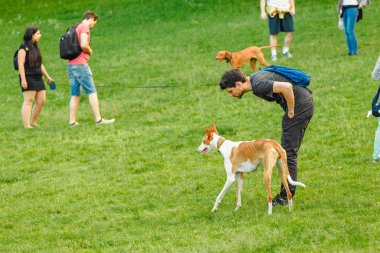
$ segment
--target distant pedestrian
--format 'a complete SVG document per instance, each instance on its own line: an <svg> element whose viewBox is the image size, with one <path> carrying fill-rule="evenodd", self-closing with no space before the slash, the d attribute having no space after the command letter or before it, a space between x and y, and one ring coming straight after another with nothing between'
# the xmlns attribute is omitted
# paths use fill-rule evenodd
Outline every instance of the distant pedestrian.
<svg viewBox="0 0 380 253"><path fill-rule="evenodd" d="M276 46L277 44L277 35L281 32L286 32L283 50L283 56L290 58L292 57L289 51L290 45L293 39L295 30L294 28L293 17L296 11L295 6L295 0L261 0L260 3L261 15L261 19L265 21L268 16L269 25L270 39L270 46ZM272 61L277 61L277 51L275 47L273 47L271 51L272 55Z"/></svg>
<svg viewBox="0 0 380 253"><path fill-rule="evenodd" d="M82 23L77 26L76 30L80 46L82 50L81 54L75 58L68 61L67 69L70 80L71 92L69 126L76 126L80 124L76 120L77 113L79 105L81 92L80 88L81 86L89 98L89 102L95 119L96 124L109 124L114 123L115 119L106 119L101 117L96 88L94 84L92 73L88 65L89 59L93 52L92 48L90 46L90 30L97 24L98 17L93 11L86 11L83 15Z"/></svg>
<svg viewBox="0 0 380 253"><path fill-rule="evenodd" d="M53 83L54 81L49 75L43 64L43 58L39 47L38 46L38 42L42 36L39 27L31 26L26 29L24 34L23 41L18 50L18 63L20 84L23 94L24 99L22 107L22 114L23 124L25 128L32 128L38 126L38 118L46 100L46 90L45 85L42 79L43 74L49 83ZM35 103L33 108L33 102Z"/></svg>
<svg viewBox="0 0 380 253"><path fill-rule="evenodd" d="M345 33L346 41L348 49L348 55L350 56L357 55L358 53L358 45L357 38L355 32L355 27L358 17L359 13L359 9L361 9L362 5L361 0L339 0L339 4L338 4L342 14L340 15L343 19L343 25Z"/></svg>
<svg viewBox="0 0 380 253"><path fill-rule="evenodd" d="M374 142L373 161L376 162L380 160L380 117L378 117L378 126L375 135ZM380 56L377 60L377 62L374 69L372 73L372 79L375 80L380 80ZM380 103L380 101L377 102Z"/></svg>

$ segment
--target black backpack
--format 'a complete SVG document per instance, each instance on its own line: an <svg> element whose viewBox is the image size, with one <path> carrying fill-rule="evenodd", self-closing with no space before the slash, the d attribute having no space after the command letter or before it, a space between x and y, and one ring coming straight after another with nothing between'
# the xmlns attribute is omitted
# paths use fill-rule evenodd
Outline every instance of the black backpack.
<svg viewBox="0 0 380 253"><path fill-rule="evenodd" d="M17 70L19 70L18 63L18 53L19 49L18 49L14 52L13 59L14 69ZM28 48L25 49L28 50Z"/></svg>
<svg viewBox="0 0 380 253"><path fill-rule="evenodd" d="M18 67L18 51L20 50L16 50L14 54L13 59L14 69L16 70L20 69Z"/></svg>
<svg viewBox="0 0 380 253"><path fill-rule="evenodd" d="M66 32L61 36L59 45L60 53L60 58L68 60L74 59L81 54L82 50L79 44L78 37L76 31L76 29L78 25L75 25L74 27L68 28Z"/></svg>
<svg viewBox="0 0 380 253"><path fill-rule="evenodd" d="M379 88L377 92L372 101L372 115L376 117L380 117L380 105L379 101L380 89L380 85Z"/></svg>

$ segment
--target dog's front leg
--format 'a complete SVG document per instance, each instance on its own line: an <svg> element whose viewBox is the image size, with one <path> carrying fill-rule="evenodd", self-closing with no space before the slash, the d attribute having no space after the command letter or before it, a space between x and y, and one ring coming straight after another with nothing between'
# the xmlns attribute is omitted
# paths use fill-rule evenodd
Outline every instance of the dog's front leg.
<svg viewBox="0 0 380 253"><path fill-rule="evenodd" d="M222 190L218 196L212 209L212 212L215 212L217 210L218 206L221 202L225 194L231 185L235 180L235 176L232 173L227 176L227 179L224 186Z"/></svg>
<svg viewBox="0 0 380 253"><path fill-rule="evenodd" d="M235 211L237 211L241 206L241 196L243 185L243 173L241 172L236 172L236 176L235 176L236 178L238 187L237 188L237 199Z"/></svg>

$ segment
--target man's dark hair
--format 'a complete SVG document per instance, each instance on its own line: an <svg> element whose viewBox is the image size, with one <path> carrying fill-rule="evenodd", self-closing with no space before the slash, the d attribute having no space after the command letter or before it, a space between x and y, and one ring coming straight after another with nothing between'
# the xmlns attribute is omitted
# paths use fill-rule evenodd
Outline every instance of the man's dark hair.
<svg viewBox="0 0 380 253"><path fill-rule="evenodd" d="M223 75L219 84L221 89L223 90L227 88L233 88L237 85L234 83L240 81L245 83L246 77L239 69L231 69L233 70L226 71Z"/></svg>
<svg viewBox="0 0 380 253"><path fill-rule="evenodd" d="M98 18L98 16L94 13L96 12L90 11L86 11L83 15L83 19L86 19L87 20L91 18L94 18L95 22Z"/></svg>

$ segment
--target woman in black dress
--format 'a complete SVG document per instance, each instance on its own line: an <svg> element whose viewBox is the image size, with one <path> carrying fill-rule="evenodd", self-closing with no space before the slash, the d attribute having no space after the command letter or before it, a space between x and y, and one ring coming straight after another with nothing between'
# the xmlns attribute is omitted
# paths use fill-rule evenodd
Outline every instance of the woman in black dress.
<svg viewBox="0 0 380 253"><path fill-rule="evenodd" d="M41 37L40 29L34 26L32 26L27 28L24 35L23 42L20 46L18 53L18 62L20 78L20 83L24 99L22 107L22 113L23 123L25 128L31 128L34 126L38 126L37 121L40 113L46 100L46 89L42 77L43 74L49 83L51 83L55 81L50 77L42 63L43 59L41 52L38 46L38 42ZM33 102L35 101L35 104L32 111Z"/></svg>

